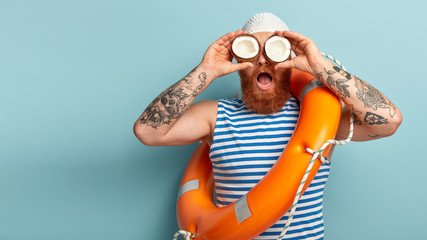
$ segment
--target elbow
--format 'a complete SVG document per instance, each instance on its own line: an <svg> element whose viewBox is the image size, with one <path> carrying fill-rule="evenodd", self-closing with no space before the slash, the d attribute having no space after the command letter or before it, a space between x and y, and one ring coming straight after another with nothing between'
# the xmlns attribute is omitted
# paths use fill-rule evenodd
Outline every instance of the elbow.
<svg viewBox="0 0 427 240"><path fill-rule="evenodd" d="M389 119L386 130L383 132L383 136L386 137L394 135L396 131L397 131L401 124L402 120L402 116L399 110L398 109L394 116L390 119Z"/></svg>
<svg viewBox="0 0 427 240"><path fill-rule="evenodd" d="M151 126L138 122L138 121L134 123L133 131L135 135L138 139L141 142L145 145L150 146L162 146L167 145L167 132L162 131L152 126Z"/></svg>
<svg viewBox="0 0 427 240"><path fill-rule="evenodd" d="M140 142L147 146L156 146L156 145L153 140L153 137L150 137L150 135L147 130L146 126L143 125L138 122L135 122L133 129L134 134Z"/></svg>
<svg viewBox="0 0 427 240"><path fill-rule="evenodd" d="M402 122L402 116L400 111L398 109L395 115L390 121L390 134L389 136L393 135L397 130L400 126Z"/></svg>

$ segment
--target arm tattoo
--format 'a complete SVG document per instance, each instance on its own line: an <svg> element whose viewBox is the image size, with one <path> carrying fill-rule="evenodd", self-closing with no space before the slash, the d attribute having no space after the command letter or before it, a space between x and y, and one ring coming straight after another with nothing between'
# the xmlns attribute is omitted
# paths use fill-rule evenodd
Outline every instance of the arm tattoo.
<svg viewBox="0 0 427 240"><path fill-rule="evenodd" d="M167 89L154 99L150 105L146 109L140 121L141 124L145 124L156 129L160 126L166 124L170 124L172 120L177 119L189 108L191 102L190 100L198 95L206 84L206 80L207 76L205 72L200 73L197 78L200 82L198 86L196 86L195 80L192 76L196 69L193 69L188 75Z"/></svg>
<svg viewBox="0 0 427 240"><path fill-rule="evenodd" d="M333 69L337 72L344 76L345 74L345 78L349 80L351 79L352 75L344 70L336 66L333 66Z"/></svg>
<svg viewBox="0 0 427 240"><path fill-rule="evenodd" d="M355 117L359 116L363 114L362 112L355 109L353 105L354 104L348 104L343 108L348 108L352 114L353 113L355 116Z"/></svg>
<svg viewBox="0 0 427 240"><path fill-rule="evenodd" d="M359 125L363 125L362 121L354 114L352 112L352 114L354 118L354 124Z"/></svg>
<svg viewBox="0 0 427 240"><path fill-rule="evenodd" d="M333 75L338 72L340 72L336 70L340 70L340 69L334 66L334 70L328 70L324 69L327 74L328 75L325 81L330 87L334 86L336 89L336 93L340 95L344 98L346 97L350 97L350 93L348 89L346 89L350 86L347 84L346 84L350 79L347 74L346 78L340 78L335 80L332 76ZM317 77L320 78L324 79L323 76L323 74L321 72L317 74Z"/></svg>
<svg viewBox="0 0 427 240"><path fill-rule="evenodd" d="M357 125L363 125L362 121L361 121L357 115L362 115L362 112L355 110L352 104L349 104L343 107L343 111L347 109L350 111L351 116L353 116L353 123Z"/></svg>
<svg viewBox="0 0 427 240"><path fill-rule="evenodd" d="M344 98L346 97L350 97L350 93L347 88L350 86L346 84L350 79L354 79L354 83L356 90L356 97L363 103L365 108L370 108L376 110L379 108L389 109L389 114L392 119L396 113L396 107L388 100L376 89L369 84L363 81L357 77L336 66L333 66L333 70L324 69L328 76L325 81L329 86L334 86L336 90L336 94L338 94ZM336 73L340 74L343 78L332 77ZM321 72L317 74L318 77L323 79L323 74Z"/></svg>
<svg viewBox="0 0 427 240"><path fill-rule="evenodd" d="M379 138L382 136L377 134L373 135L370 135L368 134L369 137L374 138Z"/></svg>
<svg viewBox="0 0 427 240"><path fill-rule="evenodd" d="M373 125L388 124L388 120L385 118L381 116L370 112L366 112L366 114L364 120L365 124L369 125Z"/></svg>
<svg viewBox="0 0 427 240"><path fill-rule="evenodd" d="M377 110L377 108L384 108L389 109L390 116L394 118L396 111L395 107L391 102L387 101L385 97L376 89L367 83L363 81L356 77L355 78L355 86L357 89L357 93L356 91L357 98L363 102L365 107Z"/></svg>

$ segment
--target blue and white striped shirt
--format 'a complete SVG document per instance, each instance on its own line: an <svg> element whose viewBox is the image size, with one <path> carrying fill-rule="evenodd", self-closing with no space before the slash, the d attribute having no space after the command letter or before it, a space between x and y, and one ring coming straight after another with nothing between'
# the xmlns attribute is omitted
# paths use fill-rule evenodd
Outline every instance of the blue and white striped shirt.
<svg viewBox="0 0 427 240"><path fill-rule="evenodd" d="M270 115L261 115L254 113L245 107L240 97L235 99L219 100L217 118L213 141L210 151L210 156L213 166L218 207L225 206L236 201L246 194L250 189L258 183L274 164L283 151L291 137L296 125L299 115L299 102L294 98L289 99L281 111ZM323 191L329 174L330 164L324 164L320 168L313 181L299 200L293 220L284 239L323 239L324 235L323 212ZM277 239L288 219L289 211L275 224L255 239Z"/></svg>

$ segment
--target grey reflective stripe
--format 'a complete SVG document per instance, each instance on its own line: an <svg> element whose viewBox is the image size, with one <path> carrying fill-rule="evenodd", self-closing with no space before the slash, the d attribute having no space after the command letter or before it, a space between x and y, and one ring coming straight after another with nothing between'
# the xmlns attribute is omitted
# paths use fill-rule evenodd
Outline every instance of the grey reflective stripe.
<svg viewBox="0 0 427 240"><path fill-rule="evenodd" d="M300 97L300 101L302 101L302 100L307 93L312 90L318 87L324 86L326 86L317 79L314 79L307 83L301 92Z"/></svg>
<svg viewBox="0 0 427 240"><path fill-rule="evenodd" d="M239 222L240 223L241 223L252 215L252 214L249 208L247 200L247 195L245 195L237 201L235 205L235 214Z"/></svg>
<svg viewBox="0 0 427 240"><path fill-rule="evenodd" d="M181 195L191 190L195 190L199 188L199 179L194 179L196 180L191 180L181 186L178 192L178 196L177 199L179 199Z"/></svg>

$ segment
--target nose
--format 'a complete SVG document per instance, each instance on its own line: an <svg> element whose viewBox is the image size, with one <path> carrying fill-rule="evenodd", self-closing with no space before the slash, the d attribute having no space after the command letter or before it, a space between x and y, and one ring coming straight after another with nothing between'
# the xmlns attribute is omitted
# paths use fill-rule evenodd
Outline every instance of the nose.
<svg viewBox="0 0 427 240"><path fill-rule="evenodd" d="M264 52L262 51L259 55L259 56L257 60L257 65L259 66L266 65L270 64L269 60L264 56Z"/></svg>

